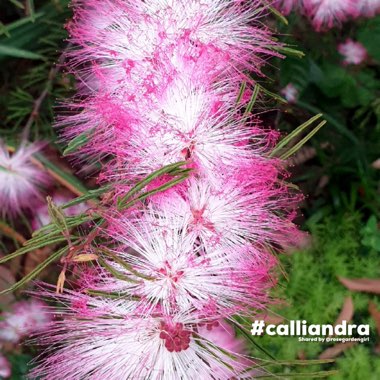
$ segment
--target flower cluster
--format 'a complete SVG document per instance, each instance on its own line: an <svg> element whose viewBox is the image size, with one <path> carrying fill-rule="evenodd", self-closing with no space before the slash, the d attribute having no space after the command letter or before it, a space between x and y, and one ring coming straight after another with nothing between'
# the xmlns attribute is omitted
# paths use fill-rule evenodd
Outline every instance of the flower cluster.
<svg viewBox="0 0 380 380"><path fill-rule="evenodd" d="M314 27L318 31L328 29L351 18L362 17L372 17L380 12L380 0L275 0L274 5L285 14L289 14L292 10L296 10L307 16L311 21Z"/></svg>
<svg viewBox="0 0 380 380"><path fill-rule="evenodd" d="M0 211L3 215L12 216L19 213L24 209L33 209L36 200L41 200L42 196L40 191L41 187L48 183L48 178L45 172L39 169L32 161L32 155L40 150L41 144L33 144L27 145L25 141L21 144L15 152L11 153L4 143L0 139Z"/></svg>
<svg viewBox="0 0 380 380"><path fill-rule="evenodd" d="M368 56L368 53L366 49L360 42L354 41L351 39L347 39L345 42L338 45L338 52L344 57L343 62L344 65L359 65L367 60Z"/></svg>
<svg viewBox="0 0 380 380"><path fill-rule="evenodd" d="M67 141L85 135L86 142L74 156L81 164L101 164L98 182L111 186L114 200L106 211L99 210L106 221L97 231L100 244L87 250L99 256L98 264L82 271L74 288L53 296L63 304L56 320L41 341L49 347L46 358L33 370L32 376L44 379L216 379L251 378L250 362L226 320L232 321L235 315L250 316L270 303L268 291L274 284L275 251L297 240L297 231L292 222L299 197L289 190L281 160L269 157L278 135L262 127L260 120L244 112L256 82L247 73L258 76L267 59L278 54L278 44L262 22L266 2L225 0L75 0L75 17L68 25L74 49L68 53L69 69L79 79L78 93L66 106L68 112L57 121ZM189 178L179 184L155 195L125 211L117 208L117 202L134 184L161 167L182 161ZM247 83L242 95L241 82ZM47 289L41 295L52 296Z"/></svg>

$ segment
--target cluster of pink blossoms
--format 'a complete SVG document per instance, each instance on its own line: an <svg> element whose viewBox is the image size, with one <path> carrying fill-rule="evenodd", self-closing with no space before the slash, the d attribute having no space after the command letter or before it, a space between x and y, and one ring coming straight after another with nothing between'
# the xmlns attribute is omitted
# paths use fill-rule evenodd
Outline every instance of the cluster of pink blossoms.
<svg viewBox="0 0 380 380"><path fill-rule="evenodd" d="M17 150L11 154L8 148L2 140L0 140L0 212L1 216L14 216L22 211L26 209L33 209L35 203L42 200L41 188L47 185L49 181L46 174L33 164L32 159L32 155L40 150L41 144L36 143L28 145L25 141L21 143Z"/></svg>
<svg viewBox="0 0 380 380"><path fill-rule="evenodd" d="M289 14L293 10L300 12L308 17L317 31L328 29L351 18L364 17L372 17L380 12L380 0L275 0L274 5L285 14Z"/></svg>
<svg viewBox="0 0 380 380"><path fill-rule="evenodd" d="M68 53L70 70L79 80L78 93L66 106L67 113L59 119L58 124L67 140L86 134L87 142L75 156L80 163L101 164L99 183L112 185L115 202L103 215L107 223L99 229L100 246L96 249L101 265L83 270L75 287L53 296L63 304L49 332L40 339L49 349L31 375L43 379L170 379L213 379L252 378L251 362L244 354L242 343L227 322L236 315L251 316L270 302L268 291L275 282L273 271L276 265L274 252L295 241L298 232L292 222L298 197L289 191L281 161L269 156L278 134L264 129L257 118L244 116L244 108L255 83L247 74L261 75L260 69L269 57L276 56L277 44L262 22L263 1L208 0L75 0L75 16L68 27L74 49ZM166 165L184 161L191 172L187 180L124 212L117 211L116 198L126 193L133 184ZM243 102L237 103L243 80L246 86Z"/></svg>

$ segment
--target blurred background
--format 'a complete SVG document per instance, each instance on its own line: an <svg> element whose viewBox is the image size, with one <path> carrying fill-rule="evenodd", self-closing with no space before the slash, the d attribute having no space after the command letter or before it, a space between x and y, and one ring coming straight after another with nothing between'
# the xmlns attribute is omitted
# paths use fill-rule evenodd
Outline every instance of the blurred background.
<svg viewBox="0 0 380 380"><path fill-rule="evenodd" d="M289 320L307 320L309 324L333 324L345 319L357 324L371 324L371 341L361 344L303 343L294 337L257 337L254 341L278 360L336 358L333 364L302 367L274 366L269 370L286 378L314 378L313 373L323 370L339 369L330 379L380 379L380 229L380 16L357 18L331 30L317 33L306 18L298 14L289 14L287 24L270 14L266 21L277 33L277 37L290 47L304 52L304 57L290 54L286 59L275 59L267 65L262 85L271 93L282 96L269 96L258 104L256 111L267 126L288 134L315 114L323 113L327 124L288 161L292 183L299 187L304 195L297 222L306 234L301 247L290 249L281 258L283 270L273 296L280 299L263 318L274 323L285 323ZM63 63L61 55L67 46L65 25L72 15L67 0L0 0L0 137L9 147L16 146L27 126L29 140L46 142L42 155L36 158L38 164L51 172L53 180L44 191L60 204L93 187L92 178L79 177L62 157L65 147L60 144L52 127L55 105L75 91L74 79L59 66ZM31 329L40 329L45 321L38 302L30 300L18 289L11 294L0 296L0 378L22 379L35 352L33 346L20 344ZM19 248L35 229L48 222L46 204L42 202L17 218L1 217L0 222L0 257L10 253ZM24 276L28 276L49 254L49 249L42 249L0 266L0 290L7 288ZM53 266L38 272L38 277L54 283L60 271ZM7 335L1 321L13 318L12 333ZM253 356L266 358L253 344L249 349ZM33 325L24 326L26 320L34 320Z"/></svg>

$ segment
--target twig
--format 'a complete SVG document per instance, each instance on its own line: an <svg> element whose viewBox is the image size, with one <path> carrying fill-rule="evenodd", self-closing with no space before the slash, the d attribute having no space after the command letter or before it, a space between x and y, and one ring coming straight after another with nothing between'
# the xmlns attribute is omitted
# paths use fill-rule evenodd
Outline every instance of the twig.
<svg viewBox="0 0 380 380"><path fill-rule="evenodd" d="M58 62L52 66L50 70L48 75L48 79L44 88L40 95L34 102L33 108L31 113L25 125L24 130L22 134L22 139L23 141L27 140L29 136L30 130L34 122L38 117L42 104L47 96L51 90L54 81L59 71L62 64L64 63L66 51L70 45L70 43L60 56Z"/></svg>

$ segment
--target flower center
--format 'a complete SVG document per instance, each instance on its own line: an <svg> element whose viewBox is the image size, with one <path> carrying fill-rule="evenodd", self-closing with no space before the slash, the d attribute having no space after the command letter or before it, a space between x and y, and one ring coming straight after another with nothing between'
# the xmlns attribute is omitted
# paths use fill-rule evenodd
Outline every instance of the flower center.
<svg viewBox="0 0 380 380"><path fill-rule="evenodd" d="M161 326L160 338L165 341L165 348L170 352L179 352L185 350L189 348L190 341L191 331L185 330L183 324L179 323L172 325L168 324L164 322L161 322Z"/></svg>

